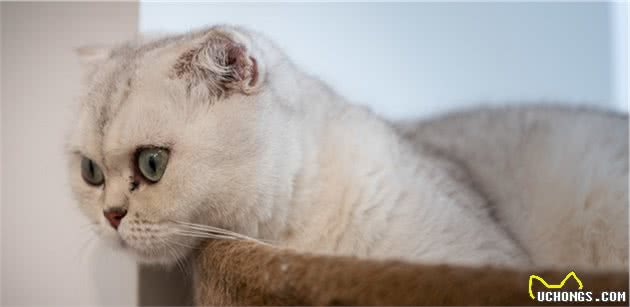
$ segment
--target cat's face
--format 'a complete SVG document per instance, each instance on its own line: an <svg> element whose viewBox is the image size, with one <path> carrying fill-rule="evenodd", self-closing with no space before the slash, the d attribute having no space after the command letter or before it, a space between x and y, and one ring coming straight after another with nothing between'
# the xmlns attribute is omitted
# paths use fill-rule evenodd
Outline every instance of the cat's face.
<svg viewBox="0 0 630 307"><path fill-rule="evenodd" d="M254 236L258 234L258 227L271 217L274 205L271 199L287 191L291 163L283 153L293 150L286 133L286 112L273 101L277 99L266 87L268 73L264 68L261 57L244 35L223 27L192 35L121 47L109 52L95 63L87 80L87 87L69 143L71 184L81 209L95 225L98 233L108 241L130 252L145 262L169 263L188 254L210 231L190 224L211 225Z"/></svg>

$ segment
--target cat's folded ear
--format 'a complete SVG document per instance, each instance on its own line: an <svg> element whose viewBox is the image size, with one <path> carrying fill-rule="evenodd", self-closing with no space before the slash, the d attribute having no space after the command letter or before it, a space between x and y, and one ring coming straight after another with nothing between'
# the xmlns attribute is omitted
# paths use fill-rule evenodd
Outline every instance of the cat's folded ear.
<svg viewBox="0 0 630 307"><path fill-rule="evenodd" d="M220 29L212 29L206 33L198 43L179 56L173 68L174 76L187 82L192 86L201 85L207 87L211 94L219 96L236 92L248 95L253 94L261 85L263 81L263 68L258 57L253 51L249 40L236 31L227 31Z"/></svg>
<svg viewBox="0 0 630 307"><path fill-rule="evenodd" d="M107 59L111 53L111 49L109 46L99 45L88 45L79 47L74 50L79 59L80 63L84 66L92 66L101 62Z"/></svg>

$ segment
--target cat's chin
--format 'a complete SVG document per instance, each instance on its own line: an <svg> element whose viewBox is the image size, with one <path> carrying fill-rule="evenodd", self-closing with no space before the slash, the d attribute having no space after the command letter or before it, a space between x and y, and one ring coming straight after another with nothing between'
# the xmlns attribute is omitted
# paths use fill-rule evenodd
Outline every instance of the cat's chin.
<svg viewBox="0 0 630 307"><path fill-rule="evenodd" d="M132 257L139 263L144 264L158 265L171 266L183 261L188 253L189 252L181 248L169 247L165 246L159 249L146 249L135 247L130 244L120 237L118 237L112 240L107 240L114 249L120 250Z"/></svg>
<svg viewBox="0 0 630 307"><path fill-rule="evenodd" d="M142 250L137 249L127 246L122 249L139 263L144 264L158 265L171 266L177 264L178 260L180 262L186 258L185 256L179 257L175 257L173 253L165 250L161 251L153 251L149 252Z"/></svg>

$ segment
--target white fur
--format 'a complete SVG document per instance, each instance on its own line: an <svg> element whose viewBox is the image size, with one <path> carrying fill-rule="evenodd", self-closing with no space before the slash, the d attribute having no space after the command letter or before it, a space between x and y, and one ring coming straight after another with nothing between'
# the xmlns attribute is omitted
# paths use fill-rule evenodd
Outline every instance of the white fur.
<svg viewBox="0 0 630 307"><path fill-rule="evenodd" d="M99 226L102 235L120 243L144 262L171 263L186 256L201 239L181 235L175 220L215 226L303 251L381 258L395 258L438 263L520 265L539 261L528 257L546 253L546 257L556 257L545 240L539 253L526 239L521 250L521 236L511 232L531 231L536 238L549 239L532 228L557 226L542 218L524 224L512 210L503 226L491 216L485 195L477 191L466 170L454 161L402 136L389 124L365 109L351 105L316 79L295 68L282 52L260 34L234 27L217 27L206 31L210 34L182 36L146 52L137 52L144 45L136 42L116 50L113 56L98 63L91 74L76 126L69 141L71 182L82 211ZM216 100L202 85L190 85L190 80L173 78L173 67L183 53L219 31L243 45L259 65L260 79L254 92L231 94ZM129 190L129 177L133 175L133 152L142 145L170 147L170 158L164 177L155 185L143 183L133 192ZM105 187L92 187L82 181L79 167L81 155L91 158L102 168L106 178ZM129 212L116 232L104 219L102 210L126 204ZM601 193L593 201L597 209L599 198L607 204L601 209L627 213L627 203L622 203L602 185ZM505 193L539 192L533 182L531 188L517 185L507 187ZM627 253L624 259L602 256L597 261L612 263L627 263ZM128 75L133 79L128 96L123 93ZM102 114L110 114L104 128L97 125ZM612 226L608 235L623 236L620 229ZM561 177L567 169L562 168L549 173ZM601 177L616 169L613 163L611 169L601 169ZM607 145L624 142L614 135ZM595 249L605 254L607 242ZM550 135L546 142L564 142ZM548 156L540 152L531 159L541 159ZM597 155L587 163L601 163ZM576 141L582 138L581 132L575 131ZM563 203L572 199L552 198ZM541 201L530 206L543 206L546 202ZM537 202L537 198L522 199Z"/></svg>
<svg viewBox="0 0 630 307"><path fill-rule="evenodd" d="M478 109L445 116L417 124L403 124L402 129L419 146L431 146L469 170L477 187L490 202L499 221L527 251L536 265L578 268L626 269L628 260L628 116L593 110L540 106L514 108Z"/></svg>

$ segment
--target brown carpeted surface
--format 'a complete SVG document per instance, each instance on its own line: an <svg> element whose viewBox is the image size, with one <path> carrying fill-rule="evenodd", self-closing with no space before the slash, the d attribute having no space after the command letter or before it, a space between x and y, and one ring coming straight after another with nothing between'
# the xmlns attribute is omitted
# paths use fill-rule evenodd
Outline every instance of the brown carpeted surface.
<svg viewBox="0 0 630 307"><path fill-rule="evenodd" d="M474 268L443 265L426 265L392 261L361 260L353 257L321 256L302 254L245 241L210 240L197 256L196 301L197 305L544 305L533 300L528 293L529 274L539 275L550 284L556 284L563 280L569 272L558 272L548 271L530 272L488 267ZM617 304L627 306L628 272L608 273L576 272L583 283L583 291L592 291L594 301L602 290L626 291L626 301ZM569 279L562 290L577 291L577 281ZM545 289L537 280L534 284L534 292ZM601 303L593 301L581 303L587 305L596 305Z"/></svg>

